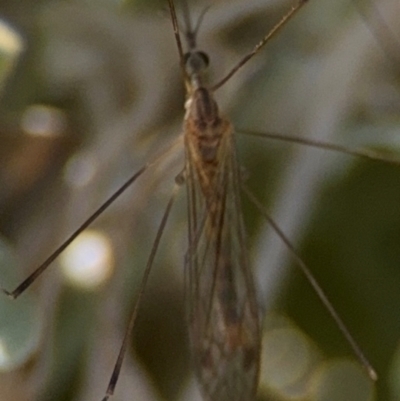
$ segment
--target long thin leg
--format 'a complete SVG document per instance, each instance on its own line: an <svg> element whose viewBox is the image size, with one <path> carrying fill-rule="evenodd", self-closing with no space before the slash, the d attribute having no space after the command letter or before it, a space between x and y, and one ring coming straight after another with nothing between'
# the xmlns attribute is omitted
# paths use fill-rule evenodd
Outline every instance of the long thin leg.
<svg viewBox="0 0 400 401"><path fill-rule="evenodd" d="M286 24L309 0L298 0L297 4L291 7L291 8L281 19L264 37L260 42L255 45L252 51L245 56L230 70L228 74L210 89L213 91L215 91L222 86L240 69L262 49Z"/></svg>
<svg viewBox="0 0 400 401"><path fill-rule="evenodd" d="M277 224L266 211L262 204L250 191L242 182L242 188L251 202L255 205L262 215L268 222L287 247L294 259L320 299L323 304L327 309L332 318L350 346L362 365L366 370L370 378L375 381L377 380L377 374L371 364L366 357L353 337L345 324L338 314L327 296L317 281L309 268L296 250L291 242Z"/></svg>
<svg viewBox="0 0 400 401"><path fill-rule="evenodd" d="M290 135L285 135L274 133L263 133L245 130L237 131L240 134L276 140L304 145L317 148L361 157L375 161L380 161L399 166L400 162L399 158L392 158L380 155L379 153L373 150L363 149L350 149L345 146L319 140Z"/></svg>
<svg viewBox="0 0 400 401"><path fill-rule="evenodd" d="M122 365L126 352L136 320L139 308L148 280L153 264L154 260L160 241L162 235L171 210L171 208L174 202L180 186L176 185L173 191L173 193L168 203L158 229L156 237L152 247L148 261L143 275L138 296L135 303L134 309L130 318L129 324L126 330L122 344L110 379L105 396L102 401L106 401L113 395L120 373Z"/></svg>
<svg viewBox="0 0 400 401"><path fill-rule="evenodd" d="M115 192L86 220L64 241L62 245L57 248L52 254L21 283L13 291L9 291L1 287L0 290L12 299L16 299L37 279L62 252L94 221L128 188L149 168L158 164L163 159L172 152L181 141L181 136L164 152L153 160L147 163L143 166L134 174Z"/></svg>

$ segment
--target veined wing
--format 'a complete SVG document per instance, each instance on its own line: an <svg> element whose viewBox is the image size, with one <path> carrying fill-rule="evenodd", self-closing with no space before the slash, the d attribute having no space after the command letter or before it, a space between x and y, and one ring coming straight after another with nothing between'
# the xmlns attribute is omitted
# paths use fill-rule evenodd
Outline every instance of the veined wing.
<svg viewBox="0 0 400 401"><path fill-rule="evenodd" d="M237 165L231 124L218 116L218 123L214 123L212 129L217 132L207 133L208 137L219 138L216 144L211 164L200 155L208 155L213 152L208 148L199 154L197 141L193 144L190 135L186 134L186 161L189 225L189 248L186 260L185 271L186 291L191 348L196 371L206 401L252 401L255 397L259 369L260 339L259 317L252 274L248 264L241 213L238 183L239 170Z"/></svg>

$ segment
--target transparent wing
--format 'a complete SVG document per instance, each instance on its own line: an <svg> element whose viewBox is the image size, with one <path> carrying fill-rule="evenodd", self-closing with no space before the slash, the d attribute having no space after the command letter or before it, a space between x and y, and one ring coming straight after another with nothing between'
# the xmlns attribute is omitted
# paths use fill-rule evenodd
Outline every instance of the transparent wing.
<svg viewBox="0 0 400 401"><path fill-rule="evenodd" d="M186 160L189 225L189 249L186 257L185 274L190 339L196 372L206 400L215 401L252 400L255 396L259 369L260 337L259 318L252 274L247 260L238 184L239 174L232 135L228 135L221 144L218 159L218 167L216 175L206 189L201 182L201 173L194 157L187 147Z"/></svg>

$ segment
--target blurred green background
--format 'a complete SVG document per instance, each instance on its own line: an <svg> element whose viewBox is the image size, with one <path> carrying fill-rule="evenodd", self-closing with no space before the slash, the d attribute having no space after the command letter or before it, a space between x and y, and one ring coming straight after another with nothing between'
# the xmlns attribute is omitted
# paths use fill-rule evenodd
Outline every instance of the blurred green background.
<svg viewBox="0 0 400 401"><path fill-rule="evenodd" d="M264 318L263 358L259 390L259 400L400 401L400 167L293 145L240 135L240 129L303 136L337 143L353 148L368 148L400 160L400 62L399 1L312 0L253 61L215 93L221 108L238 130L237 143L248 186L258 195L306 261L378 373L379 381L373 385L357 362L345 340L280 241L252 205L243 197L248 242ZM166 0L39 1L7 0L0 4L0 164L0 285L12 290L133 172L168 146L182 129L184 92ZM94 224L95 244L80 240L84 252L78 260L75 248L16 301L0 299L0 394L2 400L102 400L156 231L182 160L182 152L149 171ZM187 245L184 189L169 221L154 267L134 335L113 400L201 400L190 366L184 314L183 259ZM268 30L293 3L285 0L210 0L189 2L193 20L210 4L200 30L199 44L211 57L210 82L217 82ZM83 267L89 254L93 275L79 271L71 279L71 262Z"/></svg>

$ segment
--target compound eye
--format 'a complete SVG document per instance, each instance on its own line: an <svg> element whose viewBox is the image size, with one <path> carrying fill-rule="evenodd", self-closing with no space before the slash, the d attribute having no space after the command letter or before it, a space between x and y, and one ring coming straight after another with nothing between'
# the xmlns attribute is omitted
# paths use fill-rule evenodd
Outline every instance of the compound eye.
<svg viewBox="0 0 400 401"><path fill-rule="evenodd" d="M195 62L197 65L201 64L203 69L208 67L210 62L209 57L205 52L201 51L196 51L194 52L188 52L184 53L183 58L184 56L184 64L187 65Z"/></svg>
<svg viewBox="0 0 400 401"><path fill-rule="evenodd" d="M189 75L190 75L194 73L196 74L201 73L206 69L207 69L209 63L209 59L207 55L203 52L199 51L194 51L184 54L184 58L185 66Z"/></svg>
<svg viewBox="0 0 400 401"><path fill-rule="evenodd" d="M199 51L198 50L197 54L199 58L201 58L202 61L204 65L204 67L208 67L209 65L209 61L210 63L209 57L205 52Z"/></svg>

